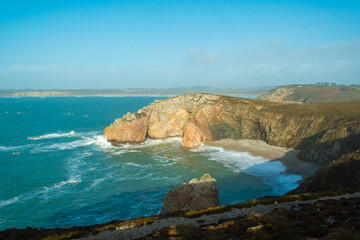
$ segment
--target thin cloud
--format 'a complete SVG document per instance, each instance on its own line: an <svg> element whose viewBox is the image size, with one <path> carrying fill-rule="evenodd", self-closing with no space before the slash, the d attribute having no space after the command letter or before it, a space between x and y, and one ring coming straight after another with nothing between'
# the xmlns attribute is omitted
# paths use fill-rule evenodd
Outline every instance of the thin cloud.
<svg viewBox="0 0 360 240"><path fill-rule="evenodd" d="M217 61L221 57L217 54L212 52L201 50L201 49L197 47L193 47L189 49L188 54L188 58L191 62L196 63L212 63Z"/></svg>

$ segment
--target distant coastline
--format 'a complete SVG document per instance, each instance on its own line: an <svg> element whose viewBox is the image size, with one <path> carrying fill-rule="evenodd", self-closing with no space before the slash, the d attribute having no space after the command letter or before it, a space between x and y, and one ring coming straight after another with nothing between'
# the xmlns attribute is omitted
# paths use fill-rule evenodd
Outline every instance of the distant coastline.
<svg viewBox="0 0 360 240"><path fill-rule="evenodd" d="M126 97L137 96L160 97L169 97L193 92L204 93L220 94L232 96L241 96L245 95L252 96L258 96L264 93L273 87L245 88L221 88L199 87L190 87L188 88L175 88L153 89L107 89L101 89L57 90L48 90L26 89L0 90L0 96L3 97L60 97L64 96L85 97L89 97L93 96L100 97L119 97L117 96Z"/></svg>

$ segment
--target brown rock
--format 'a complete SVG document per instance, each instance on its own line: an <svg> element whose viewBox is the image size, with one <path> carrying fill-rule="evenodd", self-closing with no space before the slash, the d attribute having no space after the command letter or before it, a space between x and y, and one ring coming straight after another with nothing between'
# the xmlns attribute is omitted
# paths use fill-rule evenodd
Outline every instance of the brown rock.
<svg viewBox="0 0 360 240"><path fill-rule="evenodd" d="M149 123L148 136L152 138L161 139L168 137L182 136L184 132L184 128L190 114L185 109L181 108L176 110L178 111L174 112L172 111L175 109L168 109L168 112L166 112L166 109L157 109L152 112L149 119Z"/></svg>
<svg viewBox="0 0 360 240"><path fill-rule="evenodd" d="M183 137L181 145L184 147L191 148L195 148L201 145L203 135L201 131L194 123L190 122L189 122L186 127L185 133Z"/></svg>
<svg viewBox="0 0 360 240"><path fill-rule="evenodd" d="M160 214L163 215L173 213L179 211L192 210L203 209L211 207L218 206L220 203L218 199L219 197L219 193L216 187L216 180L212 178L209 174L205 174L199 179L194 178L188 183L184 183L183 185L170 190L164 200L163 199L164 205L162 209Z"/></svg>
<svg viewBox="0 0 360 240"><path fill-rule="evenodd" d="M123 119L118 119L112 124L104 130L104 135L108 138L106 139L114 144L120 143L137 142L141 142L146 140L147 126L147 118L140 116L136 114L131 114L129 113L122 118Z"/></svg>

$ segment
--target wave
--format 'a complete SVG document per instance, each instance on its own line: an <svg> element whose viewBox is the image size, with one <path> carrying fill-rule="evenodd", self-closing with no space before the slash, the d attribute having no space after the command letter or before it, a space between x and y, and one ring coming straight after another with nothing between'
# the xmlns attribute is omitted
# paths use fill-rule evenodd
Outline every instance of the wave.
<svg viewBox="0 0 360 240"><path fill-rule="evenodd" d="M81 180L79 179L67 179L69 180L58 182L60 183L56 183L49 187L42 187L21 195L5 200L1 200L0 203L0 208L22 201L25 201L43 195L44 199L48 197L46 195L50 192L54 190L57 190L68 184L73 184L81 182Z"/></svg>
<svg viewBox="0 0 360 240"><path fill-rule="evenodd" d="M39 136L29 137L26 139L30 140L34 140L49 139L65 137L70 137L75 136L75 131L71 131L67 133L52 133Z"/></svg>
<svg viewBox="0 0 360 240"><path fill-rule="evenodd" d="M92 142L80 140L76 140L78 141L75 141L67 143L57 143L50 145L43 146L36 149L32 150L33 153L42 152L49 152L61 150L71 150L76 148L81 147L87 146L92 144Z"/></svg>
<svg viewBox="0 0 360 240"><path fill-rule="evenodd" d="M299 175L290 174L286 173L286 166L284 166L282 162L278 161L271 161L267 159L260 157L253 156L249 153L245 152L239 152L228 150L223 149L225 148L202 145L197 150L193 150L207 155L209 160L215 161L221 163L225 167L229 168L238 173L242 172L248 174L255 176L261 177L263 179L264 183L270 186L276 194L283 194L297 187L298 186L298 182L302 177Z"/></svg>
<svg viewBox="0 0 360 240"><path fill-rule="evenodd" d="M0 201L0 208L1 208L14 203L18 201L19 200L19 196L15 197L14 197L10 199L6 200L4 200Z"/></svg>
<svg viewBox="0 0 360 240"><path fill-rule="evenodd" d="M94 144L103 149L112 149L115 147L113 146L112 146L110 142L109 143L104 135L94 135L96 136L92 136L94 137L89 139L89 142L90 140L91 144Z"/></svg>
<svg viewBox="0 0 360 240"><path fill-rule="evenodd" d="M99 148L103 150L114 149L114 145L113 147L110 142L107 141L104 135L97 135L90 137L86 137L82 135L76 135L77 136L81 137L81 139L70 142L55 143L50 145L37 146L39 147L37 148L32 150L33 153L42 152L48 152L66 150L71 150L76 148L83 147L91 145L95 145ZM55 136L52 134L44 135L43 138L49 138L60 137L75 136L75 131L74 133L72 130L72 132L64 134L61 135L63 136Z"/></svg>
<svg viewBox="0 0 360 240"><path fill-rule="evenodd" d="M69 180L58 182L60 183L57 183L48 188L49 187L44 187L45 190L48 191L55 189L59 189L65 185L70 184L79 183L82 181L79 179L67 179Z"/></svg>
<svg viewBox="0 0 360 240"><path fill-rule="evenodd" d="M145 166L143 165L138 164L131 162L127 162L129 163L123 163L128 166L139 167L143 168Z"/></svg>
<svg viewBox="0 0 360 240"><path fill-rule="evenodd" d="M133 149L150 147L164 144L171 143L181 143L182 139L183 138L177 137L170 137L172 138L158 139L148 139L145 141L141 143L135 145L129 144L125 144L121 145L121 148L129 149Z"/></svg>
<svg viewBox="0 0 360 240"><path fill-rule="evenodd" d="M16 150L22 148L22 146L0 146L0 151L9 151Z"/></svg>

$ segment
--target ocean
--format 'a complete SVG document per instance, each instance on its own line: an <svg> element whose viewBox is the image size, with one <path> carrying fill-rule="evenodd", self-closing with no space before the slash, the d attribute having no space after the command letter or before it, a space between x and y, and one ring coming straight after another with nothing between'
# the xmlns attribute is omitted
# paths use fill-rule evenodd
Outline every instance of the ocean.
<svg viewBox="0 0 360 240"><path fill-rule="evenodd" d="M149 140L137 145L125 145L115 148L108 143L102 133L103 129L115 120L128 112L134 112L162 97L51 97L47 98L34 97L0 98L0 230L13 227L22 228L29 226L41 228L80 226L107 222L116 219L126 219L157 214L160 212L166 193L172 188L207 173L217 180L221 204L231 204L269 195L281 195L296 187L302 176L285 173L286 168L280 161L269 161L261 157L255 157L248 153L236 152L217 147L203 145L197 149L185 149L180 146L181 138L172 138L161 140Z"/></svg>

